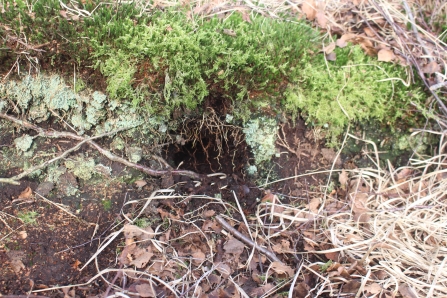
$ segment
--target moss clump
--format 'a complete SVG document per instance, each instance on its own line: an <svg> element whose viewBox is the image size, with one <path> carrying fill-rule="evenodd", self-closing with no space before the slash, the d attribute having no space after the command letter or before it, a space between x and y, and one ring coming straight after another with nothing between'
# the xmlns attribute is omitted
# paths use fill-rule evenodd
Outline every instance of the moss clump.
<svg viewBox="0 0 447 298"><path fill-rule="evenodd" d="M92 39L94 57L99 61L95 64L107 78L107 89L110 97L139 103L144 102L146 107L159 114L168 115L176 108L182 106L192 110L199 106L207 95L221 93L235 101L245 100L245 105L250 105L256 98L246 101L254 91L258 94L257 99L264 101L269 96L278 95L277 86L287 74L289 68L299 63L305 49L312 45L312 39L316 37L316 33L302 23L298 24L266 19L262 17L254 17L251 24L242 20L241 15L235 14L224 21L216 19L203 21L199 24L186 18L184 14L165 12L152 15L148 24L135 25L130 18L106 24L110 31L118 31L117 26L122 29L114 40L106 39Z"/></svg>
<svg viewBox="0 0 447 298"><path fill-rule="evenodd" d="M348 123L359 122L370 120L375 120L385 124L391 124L406 116L407 108L411 101L420 102L424 97L422 90L416 86L408 88L403 85L400 80L394 79L405 77L404 69L396 65L380 63L365 55L358 46L336 50L337 56L337 61L326 66L321 56L311 60L302 70L295 72L295 83L290 85L287 89L283 103L286 110L295 114L301 111L303 115L307 118L307 122L320 126L327 127L329 132L328 136L333 145L337 142L337 138L344 130Z"/></svg>

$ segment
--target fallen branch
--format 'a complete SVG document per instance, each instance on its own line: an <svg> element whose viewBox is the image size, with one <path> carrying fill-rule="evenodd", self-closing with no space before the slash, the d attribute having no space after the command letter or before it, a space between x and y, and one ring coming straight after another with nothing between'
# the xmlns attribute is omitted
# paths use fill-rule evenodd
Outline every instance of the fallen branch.
<svg viewBox="0 0 447 298"><path fill-rule="evenodd" d="M40 164L41 165L34 166L13 177L9 178L0 178L0 183L6 183L16 185L20 185L19 180L25 177L38 170L46 168L49 165L63 158L64 158L72 152L76 151L84 144L92 140L117 133L126 129L121 129L117 130L111 132L88 138L87 138L80 142L75 146L65 151L58 156L52 159L46 161Z"/></svg>
<svg viewBox="0 0 447 298"><path fill-rule="evenodd" d="M147 175L159 177L167 175L179 175L191 177L191 178L200 180L201 176L195 172L184 170L154 170L145 166L131 162L116 155L107 150L104 149L92 140L94 139L117 133L118 132L130 128L126 128L107 133L101 135L88 138L68 132L61 132L53 130L47 130L37 126L27 121L18 119L5 113L0 113L0 118L8 120L26 128L34 130L41 136L53 138L68 138L81 141L79 144L63 153L63 154L72 152L85 143L89 145L111 160L118 162L147 174ZM0 178L0 182L9 183L16 181L13 184L18 184L16 179L8 178L4 179ZM20 175L20 179L31 173L26 171ZM57 157L57 159L64 158L63 157ZM23 175L25 172L28 172L24 175Z"/></svg>
<svg viewBox="0 0 447 298"><path fill-rule="evenodd" d="M283 263L275 254L267 249L260 246L250 239L235 229L221 217L219 216L214 217L216 218L217 222L231 234L246 244L256 249L267 256L267 257L273 261L280 262L278 263Z"/></svg>

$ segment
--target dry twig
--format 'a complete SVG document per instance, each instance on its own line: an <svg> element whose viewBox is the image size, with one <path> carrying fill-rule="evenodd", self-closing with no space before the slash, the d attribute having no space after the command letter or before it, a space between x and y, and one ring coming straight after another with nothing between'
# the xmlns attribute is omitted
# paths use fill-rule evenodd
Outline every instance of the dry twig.
<svg viewBox="0 0 447 298"><path fill-rule="evenodd" d="M217 221L227 230L233 235L240 240L254 248L264 254L272 260L281 263L283 263L274 253L258 245L253 241L235 229L221 217L220 216L216 216L216 221Z"/></svg>

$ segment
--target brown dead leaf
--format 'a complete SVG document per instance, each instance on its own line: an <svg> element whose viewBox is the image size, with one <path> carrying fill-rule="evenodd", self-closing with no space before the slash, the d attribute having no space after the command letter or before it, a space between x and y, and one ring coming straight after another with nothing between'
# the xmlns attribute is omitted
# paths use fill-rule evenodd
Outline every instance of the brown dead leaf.
<svg viewBox="0 0 447 298"><path fill-rule="evenodd" d="M220 233L222 229L220 225L214 220L205 220L205 221L202 226L202 230L205 231L211 230L217 233Z"/></svg>
<svg viewBox="0 0 447 298"><path fill-rule="evenodd" d="M338 48L343 48L347 46L347 42L344 40L340 38L341 39L337 39L336 44L336 46L340 47Z"/></svg>
<svg viewBox="0 0 447 298"><path fill-rule="evenodd" d="M367 208L368 194L364 193L351 193L350 196L352 201L351 202L351 207L354 213L354 219L359 222L368 222L370 217L367 213L370 210Z"/></svg>
<svg viewBox="0 0 447 298"><path fill-rule="evenodd" d="M205 261L205 254L201 251L199 250L192 253L192 258L193 256L192 263L197 266L198 266L203 262Z"/></svg>
<svg viewBox="0 0 447 298"><path fill-rule="evenodd" d="M319 212L318 208L320 204L320 198L316 197L314 197L309 203L307 206L311 212L317 214Z"/></svg>
<svg viewBox="0 0 447 298"><path fill-rule="evenodd" d="M294 297L307 297L309 292L311 288L309 285L308 285L303 281L295 286L294 291Z"/></svg>
<svg viewBox="0 0 447 298"><path fill-rule="evenodd" d="M213 210L207 210L203 212L203 216L206 218L209 218L215 215L216 212Z"/></svg>
<svg viewBox="0 0 447 298"><path fill-rule="evenodd" d="M290 242L286 240L281 240L281 243L277 243L272 247L273 251L280 254L285 253L287 253L291 251L290 246Z"/></svg>
<svg viewBox="0 0 447 298"><path fill-rule="evenodd" d="M245 245L240 241L234 238L233 238L229 240L224 244L224 249L227 253L231 253L235 255L239 255L243 252Z"/></svg>
<svg viewBox="0 0 447 298"><path fill-rule="evenodd" d="M136 289L138 293L139 293L141 297L156 297L156 293L153 287L149 284L145 284L147 283L143 284L136 285Z"/></svg>
<svg viewBox="0 0 447 298"><path fill-rule="evenodd" d="M365 51L366 54L372 57L374 57L377 55L378 51L374 46L371 40L368 39L360 36L360 37L355 40L355 43L359 44L361 48Z"/></svg>
<svg viewBox="0 0 447 298"><path fill-rule="evenodd" d="M26 268L22 261L23 257L24 259L25 254L23 251L11 250L5 253L8 256L10 264L12 268L16 274L20 273L21 270Z"/></svg>
<svg viewBox="0 0 447 298"><path fill-rule="evenodd" d="M378 51L378 61L386 62L390 62L394 60L395 58L394 52L392 50L382 49Z"/></svg>
<svg viewBox="0 0 447 298"><path fill-rule="evenodd" d="M339 252L328 252L330 253L325 253L326 258L328 258L330 260L334 261L338 261L339 259Z"/></svg>
<svg viewBox="0 0 447 298"><path fill-rule="evenodd" d="M415 294L414 290L407 285L403 284L401 284L398 288L400 294L405 298L415 298L419 297Z"/></svg>
<svg viewBox="0 0 447 298"><path fill-rule="evenodd" d="M344 278L347 279L351 277L351 276L348 272L344 266L340 266L337 270L338 274Z"/></svg>
<svg viewBox="0 0 447 298"><path fill-rule="evenodd" d="M294 275L294 271L291 267L279 262L275 261L276 262L271 263L270 268L276 273L280 275L284 275L285 274L289 277L295 276Z"/></svg>
<svg viewBox="0 0 447 298"><path fill-rule="evenodd" d="M125 224L123 230L124 235L126 239L131 239L135 238L141 241L150 239L154 237L154 232L151 227L147 227L144 229L140 228L137 226L129 224Z"/></svg>
<svg viewBox="0 0 447 298"><path fill-rule="evenodd" d="M261 199L261 203L270 202L270 203L274 203L276 200L275 195L269 192L267 192L265 196Z"/></svg>
<svg viewBox="0 0 447 298"><path fill-rule="evenodd" d="M159 277L161 278L165 278L174 279L174 273L175 275L178 271L178 265L174 262L169 262L169 261L166 263L162 261L155 259L150 266L147 267L147 271L149 271L149 273L154 274Z"/></svg>
<svg viewBox="0 0 447 298"><path fill-rule="evenodd" d="M341 44L343 42L346 43L355 39L359 36L358 35L353 33L346 33L348 34L344 34L339 38Z"/></svg>
<svg viewBox="0 0 447 298"><path fill-rule="evenodd" d="M223 278L227 278L232 272L231 268L227 264L223 263L214 264L217 271L221 273Z"/></svg>
<svg viewBox="0 0 447 298"><path fill-rule="evenodd" d="M79 260L76 259L75 262L70 266L75 270L79 270L79 265L82 264Z"/></svg>
<svg viewBox="0 0 447 298"><path fill-rule="evenodd" d="M316 4L314 0L305 0L301 8L307 19L311 21L313 21L316 17L317 12L316 8Z"/></svg>
<svg viewBox="0 0 447 298"><path fill-rule="evenodd" d="M245 22L252 23L251 18L250 20L250 16L247 11L240 11L240 12L242 16L242 18Z"/></svg>
<svg viewBox="0 0 447 298"><path fill-rule="evenodd" d="M327 25L327 19L323 11L319 11L316 13L316 17L317 21L319 27L325 29Z"/></svg>
<svg viewBox="0 0 447 298"><path fill-rule="evenodd" d="M161 208L157 208L157 210L162 218L163 219L167 218L177 220L178 220L181 218L177 215L172 214L169 212L165 211Z"/></svg>
<svg viewBox="0 0 447 298"><path fill-rule="evenodd" d="M149 247L145 248L136 247L132 252L132 253L135 257L135 259L130 262L130 264L136 266L137 268L141 268L145 267L148 262L149 262L153 255L152 249L149 245Z"/></svg>
<svg viewBox="0 0 447 298"><path fill-rule="evenodd" d="M60 16L61 16L65 19L69 20L71 18L67 16L67 11L63 10L59 10L61 11L59 12Z"/></svg>
<svg viewBox="0 0 447 298"><path fill-rule="evenodd" d="M375 35L374 31L368 27L366 27L363 29L366 35L366 36L370 37L374 37Z"/></svg>
<svg viewBox="0 0 447 298"><path fill-rule="evenodd" d="M396 176L396 179L399 180L404 179L408 177L412 176L413 172L413 169L409 168L402 168L404 169L400 170Z"/></svg>
<svg viewBox="0 0 447 298"><path fill-rule="evenodd" d="M221 281L221 277L215 274L210 274L207 279L208 282L212 285L216 285L220 283Z"/></svg>
<svg viewBox="0 0 447 298"><path fill-rule="evenodd" d="M382 291L382 287L377 283L372 283L370 284L365 286L364 289L364 290L370 294L374 295L380 293Z"/></svg>
<svg viewBox="0 0 447 298"><path fill-rule="evenodd" d="M356 293L360 287L361 285L360 281L352 280L348 282L343 286L342 292L345 293Z"/></svg>
<svg viewBox="0 0 447 298"><path fill-rule="evenodd" d="M327 61L336 61L336 53L334 52L332 52L328 54L325 54L325 57Z"/></svg>
<svg viewBox="0 0 447 298"><path fill-rule="evenodd" d="M250 297L263 297L263 296L274 288L275 288L275 285L271 283L268 283L264 285L263 286L252 289L249 293L250 295Z"/></svg>
<svg viewBox="0 0 447 298"><path fill-rule="evenodd" d="M227 285L218 289L218 297L221 298L240 298L240 293L236 287L234 283L228 283Z"/></svg>
<svg viewBox="0 0 447 298"><path fill-rule="evenodd" d="M439 64L435 61L432 61L422 67L422 71L423 73L432 74L436 72L440 72L440 68Z"/></svg>
<svg viewBox="0 0 447 298"><path fill-rule="evenodd" d="M29 187L28 187L23 191L22 191L18 197L18 199L29 199L33 197L33 193L31 188Z"/></svg>
<svg viewBox="0 0 447 298"><path fill-rule="evenodd" d="M363 241L364 239L360 236L356 234L349 234L345 235L347 241L351 243L354 243L359 241Z"/></svg>
<svg viewBox="0 0 447 298"><path fill-rule="evenodd" d="M146 184L147 186L147 182L144 180L138 180L134 182L135 186L139 188L141 188L145 186Z"/></svg>
<svg viewBox="0 0 447 298"><path fill-rule="evenodd" d="M280 254L285 253L287 253L291 251L290 246L290 242L287 240L281 240L281 243L276 243L276 244L272 246L273 251Z"/></svg>
<svg viewBox="0 0 447 298"><path fill-rule="evenodd" d="M329 44L323 48L323 51L327 54L329 54L334 51L334 50L336 46L335 42L333 42Z"/></svg>

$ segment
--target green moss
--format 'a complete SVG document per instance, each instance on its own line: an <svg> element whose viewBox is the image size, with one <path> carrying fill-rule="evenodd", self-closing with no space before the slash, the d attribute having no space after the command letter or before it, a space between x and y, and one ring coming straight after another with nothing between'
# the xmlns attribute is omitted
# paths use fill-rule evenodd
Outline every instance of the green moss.
<svg viewBox="0 0 447 298"><path fill-rule="evenodd" d="M29 225L37 225L37 218L39 215L37 212L33 211L30 211L26 212L19 212L17 216L24 224Z"/></svg>
<svg viewBox="0 0 447 298"><path fill-rule="evenodd" d="M168 115L176 108L183 106L190 110L197 108L207 95L220 93L235 101L245 100L246 105L256 100L248 101L250 93L278 95L276 89L279 82L287 75L288 69L298 63L306 48L313 44L311 40L317 36L311 29L302 23L298 24L267 19L258 16L254 18L252 24L243 21L240 15L234 14L224 21L216 19L207 20L199 23L187 19L184 14L165 12L152 15L148 24L135 25L132 19L123 19L116 23L107 24L111 31L120 32L114 40L92 39L94 57L99 61L95 64L107 78L107 89L111 97L139 104L143 101L150 110Z"/></svg>
<svg viewBox="0 0 447 298"><path fill-rule="evenodd" d="M110 211L112 208L112 201L107 199L103 199L102 201L101 199L101 202L105 211Z"/></svg>
<svg viewBox="0 0 447 298"><path fill-rule="evenodd" d="M295 71L294 84L290 85L287 89L283 103L284 108L295 115L300 112L307 118L307 122L315 125L327 127L329 131L328 138L335 145L337 138L345 129L348 123L362 122L372 120L387 124L392 124L406 116L407 108L411 101L420 102L424 97L422 90L415 85L407 89L398 78L405 77L404 69L396 65L380 63L365 55L358 46L336 50L338 60L334 63L329 62L328 66L322 61L323 57L312 59L301 71Z"/></svg>

